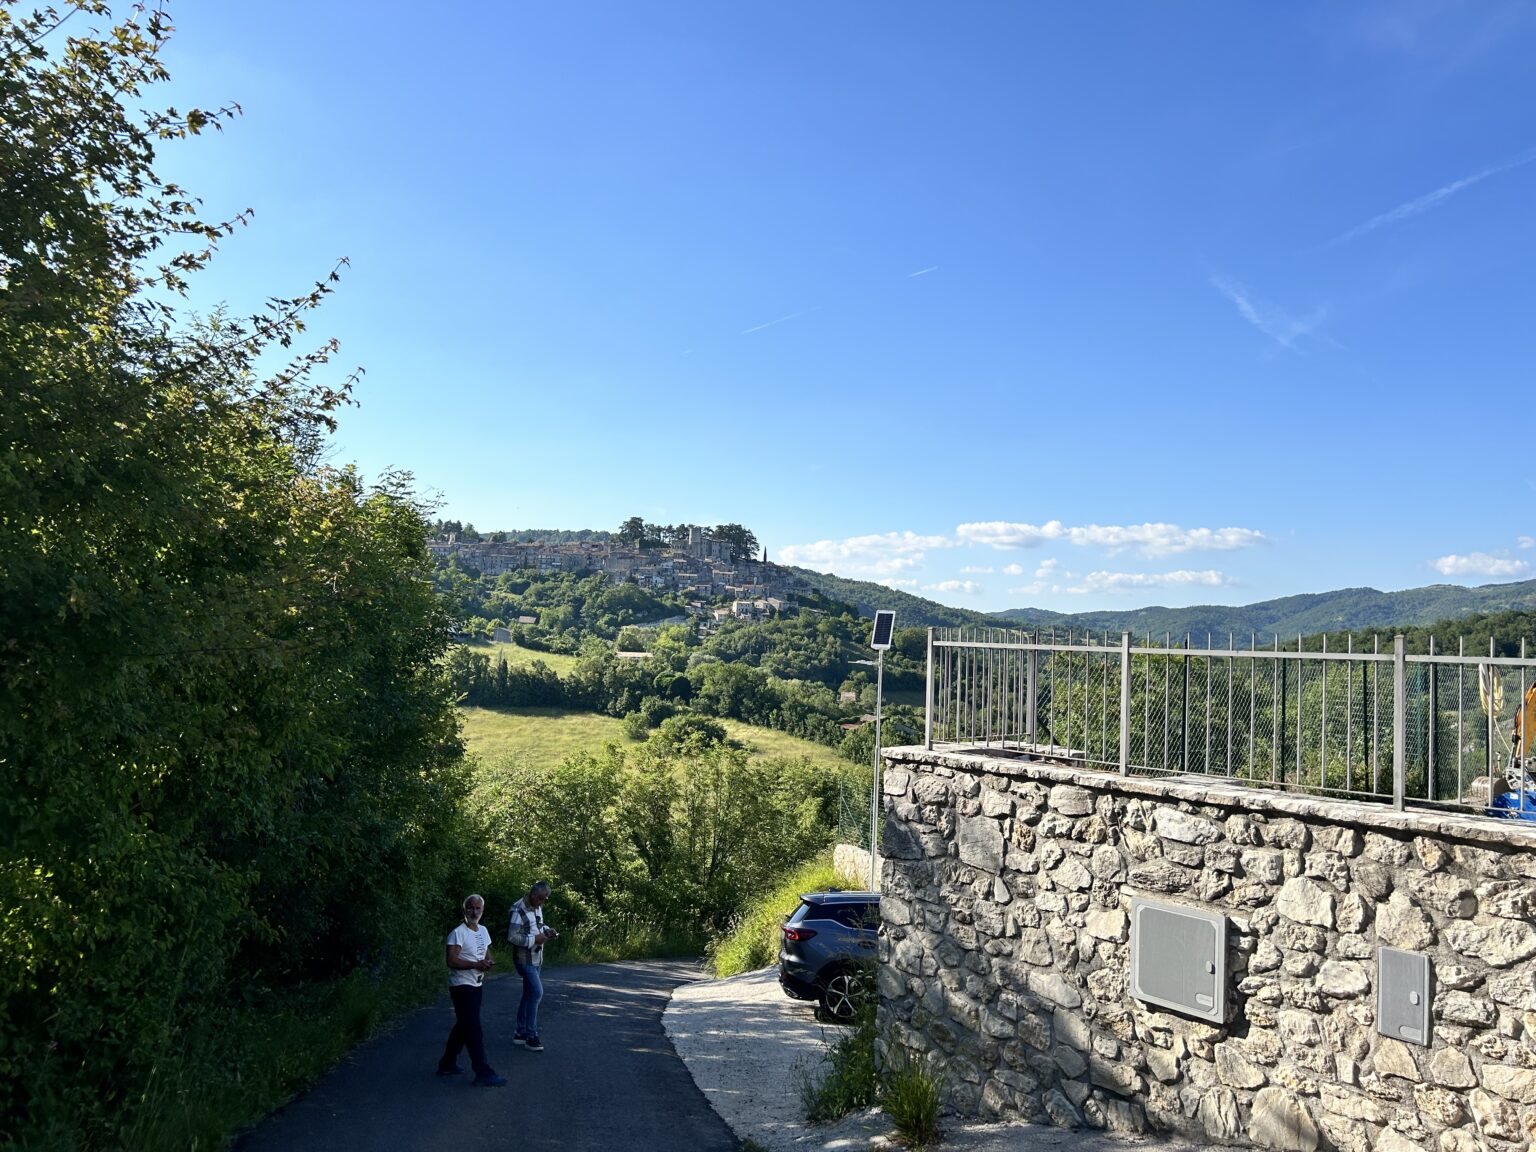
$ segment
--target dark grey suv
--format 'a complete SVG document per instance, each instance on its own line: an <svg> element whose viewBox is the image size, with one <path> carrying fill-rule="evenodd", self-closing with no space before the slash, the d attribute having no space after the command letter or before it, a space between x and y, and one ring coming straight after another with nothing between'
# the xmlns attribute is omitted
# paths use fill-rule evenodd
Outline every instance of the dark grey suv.
<svg viewBox="0 0 1536 1152"><path fill-rule="evenodd" d="M877 958L877 937L880 895L874 892L833 891L800 895L801 904L783 924L779 963L779 981L786 994L796 999L817 1000L828 1017L845 1023L853 1018L858 987Z"/></svg>

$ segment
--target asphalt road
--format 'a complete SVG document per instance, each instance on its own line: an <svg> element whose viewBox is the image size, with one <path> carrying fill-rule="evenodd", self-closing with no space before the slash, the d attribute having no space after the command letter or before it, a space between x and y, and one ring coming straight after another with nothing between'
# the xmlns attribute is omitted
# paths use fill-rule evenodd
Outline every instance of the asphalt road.
<svg viewBox="0 0 1536 1152"><path fill-rule="evenodd" d="M337 1149L464 1152L514 1148L521 1152L736 1152L738 1141L699 1091L662 1028L661 1017L674 986L703 976L697 966L682 962L650 961L547 969L539 1022L546 1051L535 1054L510 1043L522 983L513 975L496 977L486 983L483 1012L488 1060L511 1083L501 1089L472 1088L469 1075L438 1078L434 1069L453 1019L446 992L437 1004L407 1016L397 1027L359 1046L309 1092L271 1116L237 1143L238 1152L333 1152Z"/></svg>

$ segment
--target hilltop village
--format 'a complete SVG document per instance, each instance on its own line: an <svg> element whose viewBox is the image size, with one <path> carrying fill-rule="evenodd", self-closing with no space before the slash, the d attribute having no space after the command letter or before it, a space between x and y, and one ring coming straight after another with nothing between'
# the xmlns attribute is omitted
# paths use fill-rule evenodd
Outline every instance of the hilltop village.
<svg viewBox="0 0 1536 1152"><path fill-rule="evenodd" d="M654 591L675 593L690 598L689 611L696 616L750 618L794 612L794 596L810 591L808 583L766 560L734 558L731 542L706 538L702 527L691 526L686 541L655 547L642 547L617 539L560 542L532 541L462 541L452 532L429 540L429 550L442 561L455 558L463 567L489 576L521 570L541 573L602 573L613 583L632 583ZM722 599L731 601L728 607L715 606Z"/></svg>

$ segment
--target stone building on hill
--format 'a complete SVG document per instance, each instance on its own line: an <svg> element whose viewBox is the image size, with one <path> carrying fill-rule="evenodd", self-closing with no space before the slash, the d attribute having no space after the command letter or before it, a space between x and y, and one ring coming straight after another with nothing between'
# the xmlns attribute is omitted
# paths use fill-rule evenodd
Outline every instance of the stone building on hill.
<svg viewBox="0 0 1536 1152"><path fill-rule="evenodd" d="M547 575L564 572L575 574L600 572L613 583L632 582L643 587L705 599L729 598L760 603L765 612L782 613L788 609L790 596L807 588L804 581L773 565L752 559L733 560L730 542L705 538L702 527L690 526L687 542L660 549L643 549L614 539L548 543L540 541L493 542L489 541L463 542L450 535L428 541L430 551L442 561L455 556L465 568L488 575L527 570Z"/></svg>

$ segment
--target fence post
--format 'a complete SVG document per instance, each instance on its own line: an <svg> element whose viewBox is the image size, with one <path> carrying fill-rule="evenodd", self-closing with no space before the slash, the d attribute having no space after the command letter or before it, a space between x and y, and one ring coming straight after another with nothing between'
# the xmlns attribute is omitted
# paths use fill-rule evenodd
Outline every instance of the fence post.
<svg viewBox="0 0 1536 1152"><path fill-rule="evenodd" d="M1405 808L1406 765L1406 714L1407 710L1405 636L1398 633L1394 639L1393 667L1394 671L1393 791L1393 807L1399 811Z"/></svg>
<svg viewBox="0 0 1536 1152"><path fill-rule="evenodd" d="M931 751L933 747L934 676L933 660L934 644L934 630L931 625L927 630L926 698L925 703L925 748Z"/></svg>
<svg viewBox="0 0 1536 1152"><path fill-rule="evenodd" d="M1026 654L1026 704L1025 731L1026 743L1032 746L1038 743L1037 691L1038 673L1038 649L1031 648Z"/></svg>
<svg viewBox="0 0 1536 1152"><path fill-rule="evenodd" d="M1120 743L1119 772L1123 776L1128 775L1131 722L1131 666L1130 633L1124 630L1121 637L1121 660Z"/></svg>

